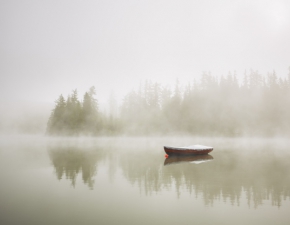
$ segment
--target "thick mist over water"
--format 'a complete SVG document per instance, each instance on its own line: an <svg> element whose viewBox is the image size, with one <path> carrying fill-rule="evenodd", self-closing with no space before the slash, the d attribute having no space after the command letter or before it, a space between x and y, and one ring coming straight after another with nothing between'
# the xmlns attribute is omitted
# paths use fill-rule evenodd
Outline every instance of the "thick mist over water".
<svg viewBox="0 0 290 225"><path fill-rule="evenodd" d="M110 108L108 112L101 112L98 101L95 97L95 87L91 87L84 95L83 100L80 100L76 89L66 98L60 95L48 121L47 130L47 135L90 135L94 136L103 135L170 135L178 134L183 135L226 136L286 136L290 134L290 124L289 120L290 110L289 100L290 96L290 70L289 78L281 79L273 72L264 77L257 71L250 71L249 75L245 73L243 82L239 83L236 74L229 73L226 77L216 77L208 73L203 73L200 81L190 82L182 88L177 79L174 89L155 82L149 81L140 84L138 90L132 90L125 96L119 107L113 97L109 102Z"/></svg>
<svg viewBox="0 0 290 225"><path fill-rule="evenodd" d="M139 83L139 87L130 91L124 96L122 101L118 102L113 94L107 102L107 109L103 108L96 96L96 89L93 85L81 98L76 88L66 97L61 93L54 106L42 105L32 107L23 103L11 110L3 108L1 116L1 132L18 133L43 134L57 136L74 136L141 135L192 135L215 136L286 136L290 134L290 124L289 120L290 110L289 102L290 96L290 70L288 78L278 77L274 71L266 76L252 70L244 74L243 81L239 81L236 74L230 73L226 76L217 77L205 72L201 75L201 79L182 85L177 79L174 88L148 80Z"/></svg>
<svg viewBox="0 0 290 225"><path fill-rule="evenodd" d="M95 86L99 109L105 116L98 123L107 125L103 133L124 133L135 134L137 129L142 129L136 133L165 133L174 131L207 135L209 131L217 135L243 135L248 132L257 135L274 135L287 132L289 126L284 118L288 113L287 105L288 94L280 89L288 79L290 51L289 41L290 35L289 2L284 0L270 1L240 1L236 2L225 0L212 2L196 0L167 1L163 0L138 2L128 0L122 1L57 1L41 2L33 0L28 3L21 1L12 2L8 1L1 2L0 13L1 17L0 24L1 33L0 40L0 130L3 134L7 132L30 133L45 133L46 125L55 101L62 93L66 102L73 90L78 89L78 100L82 102L85 94L91 86ZM246 91L231 92L236 88L235 80L247 87L244 78L245 72L250 82L252 73L255 81L251 83L250 92ZM165 112L156 112L156 89L163 92L157 96L159 107L163 107L168 98L176 97L164 108ZM216 82L203 81L203 74L210 74L218 81L220 91L216 92ZM176 87L176 79L180 82L180 92L186 103L179 107L180 96ZM203 83L200 87L205 93L193 93L198 90L193 87L195 83ZM122 121L110 121L110 115L122 115ZM271 87L271 91L259 91L261 83ZM228 79L229 71L234 78L234 84ZM279 84L279 92L274 90L275 83ZM118 108L113 104L116 99ZM188 118L195 123L187 122ZM185 119L180 124L180 118ZM254 132L249 127L255 128Z"/></svg>
<svg viewBox="0 0 290 225"><path fill-rule="evenodd" d="M290 109L290 1L280 0L209 1L205 0L159 0L137 1L128 0L84 1L67 0L57 1L0 1L0 224L48 225L55 224L127 224L226 224L289 225L290 191L289 161ZM196 144L211 146L215 149L208 155L165 158L163 146L186 146Z"/></svg>

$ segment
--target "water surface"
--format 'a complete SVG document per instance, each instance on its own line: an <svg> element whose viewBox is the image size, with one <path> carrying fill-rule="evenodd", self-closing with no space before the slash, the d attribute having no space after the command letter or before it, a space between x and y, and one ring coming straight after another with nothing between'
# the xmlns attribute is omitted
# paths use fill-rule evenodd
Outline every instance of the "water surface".
<svg viewBox="0 0 290 225"><path fill-rule="evenodd" d="M151 137L141 138L116 137L104 138L47 138L35 136L6 136L0 138L0 216L1 224L160 224L276 224L290 224L289 212L290 206L290 156L289 141L284 139L208 138L171 137L155 138ZM205 157L165 158L162 146L167 145L183 146L194 144L200 144L214 146L214 151Z"/></svg>

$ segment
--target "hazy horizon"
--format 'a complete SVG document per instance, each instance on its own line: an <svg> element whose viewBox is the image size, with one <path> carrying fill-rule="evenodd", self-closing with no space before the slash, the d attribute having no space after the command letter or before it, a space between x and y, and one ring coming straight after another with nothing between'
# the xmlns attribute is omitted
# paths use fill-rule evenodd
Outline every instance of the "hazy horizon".
<svg viewBox="0 0 290 225"><path fill-rule="evenodd" d="M33 112L39 112L39 117L48 117L58 96L62 94L66 97L76 88L81 96L92 86L96 86L96 97L103 109L113 92L119 103L131 89L138 89L140 83L149 80L173 87L177 79L185 85L199 79L204 71L209 72L216 77L227 76L228 72L235 73L241 82L246 71L254 70L265 76L275 70L278 77L286 78L289 74L290 42L290 2L285 0L269 1L202 1L198 0L194 1L110 1L33 1L1 1L0 14L0 98L2 123L9 117L16 121L24 119Z"/></svg>

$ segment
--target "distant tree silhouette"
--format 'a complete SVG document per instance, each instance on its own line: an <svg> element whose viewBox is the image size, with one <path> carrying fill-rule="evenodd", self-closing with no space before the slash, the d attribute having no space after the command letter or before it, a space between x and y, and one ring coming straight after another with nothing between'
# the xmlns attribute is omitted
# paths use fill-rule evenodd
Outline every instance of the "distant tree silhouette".
<svg viewBox="0 0 290 225"><path fill-rule="evenodd" d="M200 82L188 83L183 90L177 81L173 92L167 87L163 87L159 84L155 84L159 91L154 91L154 86L151 81L146 81L144 86L139 88L139 92L132 91L124 98L120 120L123 121L123 131L142 134L158 132L163 134L166 133L187 133L199 135L242 135L246 134L257 135L272 135L280 133L290 133L290 121L289 123L290 107L289 103L290 95L290 83L288 78L278 78L275 72L269 73L267 77L263 77L258 71L250 70L249 75L245 72L243 82L239 83L236 73L229 72L227 76L222 76L218 79L209 72L203 72ZM157 110L152 111L152 106L154 106Z"/></svg>
<svg viewBox="0 0 290 225"><path fill-rule="evenodd" d="M95 88L91 87L89 91L85 93L84 97L83 102L78 101L78 96L77 89L73 90L72 94L68 96L67 100L65 101L62 95L58 99L49 119L47 129L47 133L52 135L57 134L73 135L77 135L82 132L89 134L95 134L98 130L98 106L97 101L94 97L95 93Z"/></svg>
<svg viewBox="0 0 290 225"><path fill-rule="evenodd" d="M95 87L91 87L89 91L90 92L86 92L83 99L82 118L82 130L85 132L92 133L96 133L98 129L98 105L97 101L94 97L95 93Z"/></svg>
<svg viewBox="0 0 290 225"><path fill-rule="evenodd" d="M66 132L73 135L78 134L80 130L81 117L81 113L82 109L80 101L78 100L78 96L76 88L68 98L66 103L65 118L65 124Z"/></svg>
<svg viewBox="0 0 290 225"><path fill-rule="evenodd" d="M112 114L116 111L114 100L110 99L110 109L108 115L100 112L97 99L95 97L96 92L94 87L84 94L82 103L78 100L77 89L65 100L61 94L57 100L48 122L47 133L52 135L59 134L76 135L81 133L89 135L126 133L135 135L152 134L186 133L196 135L228 135L232 136L249 134L256 135L290 134L290 106L289 102L290 96L290 67L289 76L285 78L278 77L275 71L263 76L257 71L245 72L243 80L240 84L235 73L229 72L227 76L215 77L209 72L204 72L201 77L200 82L195 81L182 87L177 80L173 91L167 86L148 80L139 86L138 91L132 90L123 98L119 114Z"/></svg>
<svg viewBox="0 0 290 225"><path fill-rule="evenodd" d="M66 107L66 103L64 98L61 94L56 102L55 108L53 110L49 119L47 127L47 133L51 134L56 133L58 134L63 132L65 129L65 119Z"/></svg>

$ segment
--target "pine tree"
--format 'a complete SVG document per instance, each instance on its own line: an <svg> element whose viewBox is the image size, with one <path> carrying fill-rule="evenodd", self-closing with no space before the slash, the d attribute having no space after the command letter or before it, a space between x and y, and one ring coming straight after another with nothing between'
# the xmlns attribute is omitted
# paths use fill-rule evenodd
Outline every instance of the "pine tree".
<svg viewBox="0 0 290 225"><path fill-rule="evenodd" d="M55 134L62 133L64 130L64 122L65 124L64 118L65 120L66 103L64 98L61 94L56 102L55 108L53 110L49 119L47 127L47 133L50 134Z"/></svg>
<svg viewBox="0 0 290 225"><path fill-rule="evenodd" d="M95 87L91 87L89 91L85 93L83 100L82 112L81 117L82 125L82 129L83 131L91 134L96 133L98 129L97 124L98 126L98 106L97 101L94 97L95 93Z"/></svg>
<svg viewBox="0 0 290 225"><path fill-rule="evenodd" d="M78 98L77 90L75 89L70 96L68 96L65 113L65 121L66 133L68 134L75 135L79 134L81 130L81 125L80 127L81 121L81 104Z"/></svg>

